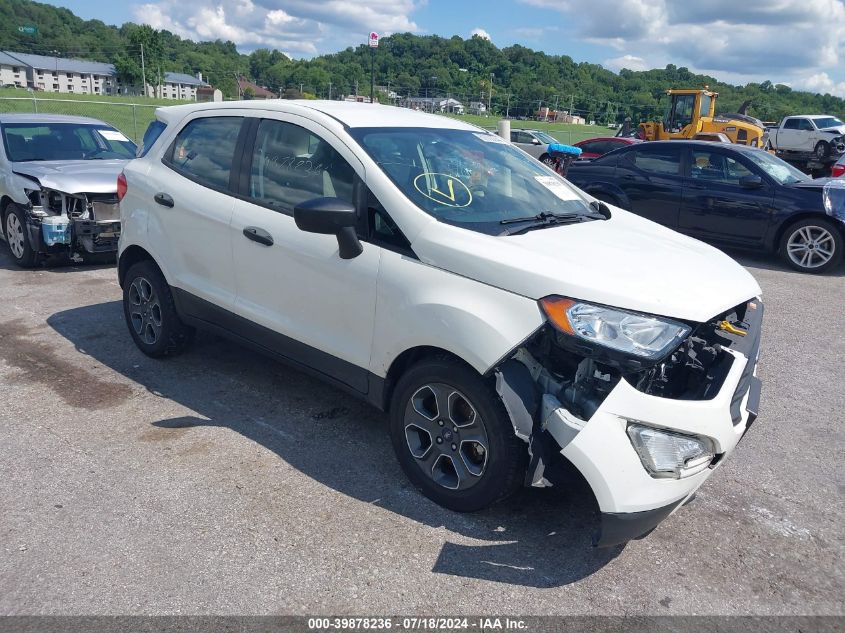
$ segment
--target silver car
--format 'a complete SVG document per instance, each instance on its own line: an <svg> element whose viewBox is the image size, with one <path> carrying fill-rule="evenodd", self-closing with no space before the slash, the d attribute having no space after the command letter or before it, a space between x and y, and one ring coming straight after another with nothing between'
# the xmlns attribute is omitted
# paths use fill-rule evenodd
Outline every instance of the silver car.
<svg viewBox="0 0 845 633"><path fill-rule="evenodd" d="M0 221L0 234L7 243L12 256L20 267L33 267L49 255L63 255L76 259L99 254L107 255L115 252L120 231L120 222L117 192L117 178L126 163L135 156L135 144L114 127L96 119L71 116L28 114L0 114Z"/></svg>
<svg viewBox="0 0 845 633"><path fill-rule="evenodd" d="M539 130L529 129L512 129L510 134L512 143L536 158L545 164L553 166L554 162L550 157L548 153L548 145L559 143L559 141L545 132Z"/></svg>

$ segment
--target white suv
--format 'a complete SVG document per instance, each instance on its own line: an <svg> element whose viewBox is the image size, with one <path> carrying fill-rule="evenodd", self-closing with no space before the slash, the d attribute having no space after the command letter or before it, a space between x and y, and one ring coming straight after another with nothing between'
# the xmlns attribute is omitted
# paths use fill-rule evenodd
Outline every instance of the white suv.
<svg viewBox="0 0 845 633"><path fill-rule="evenodd" d="M390 435L400 462L411 481L434 501L459 512L481 509L524 485L550 485L549 467L562 455L585 476L602 511L602 530L595 543L608 546L644 535L689 498L735 446L756 416L760 390L755 370L763 308L757 283L742 267L716 249L585 195L528 155L493 134L455 120L387 106L317 101L274 101L184 105L160 109L141 154L118 179L122 223L118 268L127 325L136 345L149 356L166 356L184 350L197 326L221 333L311 372L389 412Z"/></svg>

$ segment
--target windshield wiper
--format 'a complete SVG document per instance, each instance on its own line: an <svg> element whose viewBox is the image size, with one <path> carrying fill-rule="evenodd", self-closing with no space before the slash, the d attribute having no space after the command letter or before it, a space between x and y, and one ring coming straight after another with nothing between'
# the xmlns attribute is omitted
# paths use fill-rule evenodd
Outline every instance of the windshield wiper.
<svg viewBox="0 0 845 633"><path fill-rule="evenodd" d="M522 224L524 225L505 230L499 235L512 235L535 229L559 225L578 223L588 220L604 220L609 218L602 213L555 213L543 211L533 216L503 219L499 223L503 225L516 224Z"/></svg>

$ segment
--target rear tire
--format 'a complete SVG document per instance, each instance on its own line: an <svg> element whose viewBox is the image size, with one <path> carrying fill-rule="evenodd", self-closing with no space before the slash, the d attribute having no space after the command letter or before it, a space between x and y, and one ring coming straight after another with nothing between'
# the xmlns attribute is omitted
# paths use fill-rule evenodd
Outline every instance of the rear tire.
<svg viewBox="0 0 845 633"><path fill-rule="evenodd" d="M555 162L553 158L547 154L544 154L539 157L540 162L549 167L553 169L555 168Z"/></svg>
<svg viewBox="0 0 845 633"><path fill-rule="evenodd" d="M438 358L423 361L409 369L398 381L391 400L389 426L392 443L401 466L412 483L434 502L449 509L461 512L477 511L510 496L522 485L527 465L527 445L515 436L512 424L502 402L492 386L470 367L448 358Z"/></svg>
<svg viewBox="0 0 845 633"><path fill-rule="evenodd" d="M176 355L184 351L193 341L195 330L181 321L176 310L171 290L164 277L156 265L150 259L136 263L129 268L124 281L123 296L124 315L131 335L135 343L144 354L156 358Z"/></svg>
<svg viewBox="0 0 845 633"><path fill-rule="evenodd" d="M37 265L40 260L39 254L31 248L27 232L26 217L24 211L17 204L11 203L7 207L3 225L4 235L11 254L18 266L22 268L31 268Z"/></svg>
<svg viewBox="0 0 845 633"><path fill-rule="evenodd" d="M842 234L838 228L826 219L820 218L808 218L797 222L788 227L782 236L779 248L779 254L788 265L801 272L817 274L823 273L837 266L841 262L845 248Z"/></svg>

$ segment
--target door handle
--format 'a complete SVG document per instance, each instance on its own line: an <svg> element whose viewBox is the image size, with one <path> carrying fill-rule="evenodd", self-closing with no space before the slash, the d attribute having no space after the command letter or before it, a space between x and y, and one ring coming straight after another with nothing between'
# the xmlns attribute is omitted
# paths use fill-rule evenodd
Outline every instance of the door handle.
<svg viewBox="0 0 845 633"><path fill-rule="evenodd" d="M695 182L687 182L686 186L691 189L704 189L706 188L704 184L703 183Z"/></svg>
<svg viewBox="0 0 845 633"><path fill-rule="evenodd" d="M623 181L624 180L636 180L637 178L637 176L632 174L626 174L622 176Z"/></svg>
<svg viewBox="0 0 845 633"><path fill-rule="evenodd" d="M265 230L258 227L248 226L243 229L243 235L247 238L260 244L267 246L272 246L274 242L272 235Z"/></svg>
<svg viewBox="0 0 845 633"><path fill-rule="evenodd" d="M168 194L161 192L154 194L154 200L160 205L170 208L174 207L174 201L172 197Z"/></svg>

